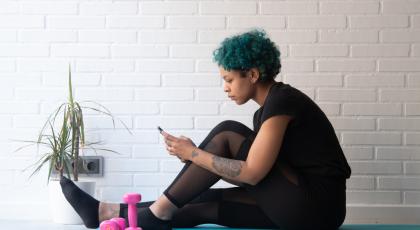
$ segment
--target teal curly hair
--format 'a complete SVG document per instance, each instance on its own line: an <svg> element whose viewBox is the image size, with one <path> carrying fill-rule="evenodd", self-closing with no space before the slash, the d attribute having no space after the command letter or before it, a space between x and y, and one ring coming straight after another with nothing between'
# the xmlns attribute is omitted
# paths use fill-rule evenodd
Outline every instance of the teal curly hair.
<svg viewBox="0 0 420 230"><path fill-rule="evenodd" d="M269 39L264 30L260 29L256 29L224 39L219 48L213 51L213 60L227 71L235 70L243 73L253 68L257 68L260 74L260 81L265 82L272 81L280 71L281 66L280 61L280 52L275 43Z"/></svg>

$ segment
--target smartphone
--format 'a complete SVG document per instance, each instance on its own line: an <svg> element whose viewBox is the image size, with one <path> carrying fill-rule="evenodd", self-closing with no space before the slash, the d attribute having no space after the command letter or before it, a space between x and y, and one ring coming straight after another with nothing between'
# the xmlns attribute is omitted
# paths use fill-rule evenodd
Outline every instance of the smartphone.
<svg viewBox="0 0 420 230"><path fill-rule="evenodd" d="M164 130L159 126L157 128L159 131L161 135Z"/></svg>

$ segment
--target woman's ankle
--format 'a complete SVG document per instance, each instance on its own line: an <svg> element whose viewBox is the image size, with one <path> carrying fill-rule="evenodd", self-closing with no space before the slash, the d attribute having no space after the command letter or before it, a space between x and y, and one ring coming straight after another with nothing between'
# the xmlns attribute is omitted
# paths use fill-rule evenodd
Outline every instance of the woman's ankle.
<svg viewBox="0 0 420 230"><path fill-rule="evenodd" d="M149 207L152 213L158 218L162 220L171 220L174 213L178 208L164 195L162 195Z"/></svg>
<svg viewBox="0 0 420 230"><path fill-rule="evenodd" d="M120 204L108 203L100 202L99 205L98 216L99 222L101 222L105 220L108 220L112 218L119 217L120 211Z"/></svg>

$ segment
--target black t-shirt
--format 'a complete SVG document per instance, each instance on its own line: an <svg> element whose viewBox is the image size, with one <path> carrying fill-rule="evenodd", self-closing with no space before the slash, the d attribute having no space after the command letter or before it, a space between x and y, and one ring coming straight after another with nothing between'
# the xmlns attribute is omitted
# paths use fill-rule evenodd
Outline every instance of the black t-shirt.
<svg viewBox="0 0 420 230"><path fill-rule="evenodd" d="M270 89L263 105L255 112L253 120L254 130L257 133L264 121L273 116L280 115L289 115L293 117L286 130L280 151L277 158L276 162L285 162L302 175L341 178L350 178L351 170L341 148L335 132L331 124L326 116L323 112L310 98L300 91L290 85L280 82L276 82Z"/></svg>

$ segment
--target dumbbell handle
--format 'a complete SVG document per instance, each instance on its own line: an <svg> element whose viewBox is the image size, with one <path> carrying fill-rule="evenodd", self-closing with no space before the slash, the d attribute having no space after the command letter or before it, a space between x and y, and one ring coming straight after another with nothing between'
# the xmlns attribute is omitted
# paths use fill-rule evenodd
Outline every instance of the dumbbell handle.
<svg viewBox="0 0 420 230"><path fill-rule="evenodd" d="M142 228L138 228L137 225L137 210L136 203L138 203L141 199L141 195L136 193L127 193L129 194L125 194L123 199L126 204L127 202L128 206L128 217L129 227L125 229L128 230L139 230Z"/></svg>

